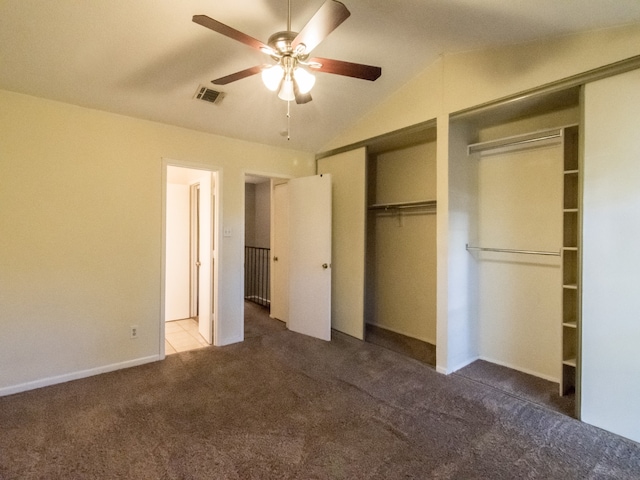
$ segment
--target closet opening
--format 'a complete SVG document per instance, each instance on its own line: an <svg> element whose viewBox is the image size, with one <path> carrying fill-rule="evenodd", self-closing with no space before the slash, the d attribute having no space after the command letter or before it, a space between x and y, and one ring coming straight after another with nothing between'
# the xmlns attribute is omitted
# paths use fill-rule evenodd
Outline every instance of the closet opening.
<svg viewBox="0 0 640 480"><path fill-rule="evenodd" d="M469 332L476 350L476 361L455 373L482 382L571 416L575 416L579 387L579 372L577 367L579 319L579 161L580 88L576 88L534 96L453 117L450 122L449 160L450 189L465 193L451 200L450 211L459 221L457 234L465 236L459 268L464 269L466 284L460 290L466 297Z"/></svg>
<svg viewBox="0 0 640 480"><path fill-rule="evenodd" d="M436 357L436 127L431 125L410 135L401 135L367 146L367 224L366 241L365 340L414 358L435 367Z"/></svg>

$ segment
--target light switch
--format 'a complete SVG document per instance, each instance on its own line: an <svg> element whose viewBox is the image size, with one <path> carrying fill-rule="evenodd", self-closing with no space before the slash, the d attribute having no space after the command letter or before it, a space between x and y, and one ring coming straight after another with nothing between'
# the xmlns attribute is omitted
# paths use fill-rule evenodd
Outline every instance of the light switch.
<svg viewBox="0 0 640 480"><path fill-rule="evenodd" d="M226 237L231 237L232 235L232 229L229 227L225 227L223 230L223 236Z"/></svg>

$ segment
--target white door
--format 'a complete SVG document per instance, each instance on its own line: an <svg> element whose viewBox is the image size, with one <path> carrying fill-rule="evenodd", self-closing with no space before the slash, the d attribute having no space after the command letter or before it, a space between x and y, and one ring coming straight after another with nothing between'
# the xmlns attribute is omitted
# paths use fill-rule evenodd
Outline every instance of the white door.
<svg viewBox="0 0 640 480"><path fill-rule="evenodd" d="M640 269L640 152L638 114L640 110L640 69L587 84L585 88L584 115L584 169L583 182L582 277L581 372L581 420L640 442L640 324L638 316L640 302L638 273Z"/></svg>
<svg viewBox="0 0 640 480"><path fill-rule="evenodd" d="M213 240L213 184L211 172L203 172L199 190L200 194L199 208L200 218L200 237L199 244L200 250L199 254L200 264L199 270L200 278L199 277L198 309L199 313L198 317L199 333L210 345L212 343L213 299Z"/></svg>
<svg viewBox="0 0 640 480"><path fill-rule="evenodd" d="M332 257L333 261L332 276L332 327L336 330L362 340L364 336L365 259L366 243L366 167L367 158L366 149L362 148L318 160L318 173L325 174L330 173L332 177L333 215L332 221L333 227L332 237L333 241Z"/></svg>
<svg viewBox="0 0 640 480"><path fill-rule="evenodd" d="M331 224L332 220L331 209L331 175L326 174L309 177L298 178L289 181L289 297L288 328L293 331L328 341L331 339Z"/></svg>
<svg viewBox="0 0 640 480"><path fill-rule="evenodd" d="M273 243L271 263L271 291L270 316L288 323L289 296L289 235L288 184L284 183L275 186L273 190Z"/></svg>

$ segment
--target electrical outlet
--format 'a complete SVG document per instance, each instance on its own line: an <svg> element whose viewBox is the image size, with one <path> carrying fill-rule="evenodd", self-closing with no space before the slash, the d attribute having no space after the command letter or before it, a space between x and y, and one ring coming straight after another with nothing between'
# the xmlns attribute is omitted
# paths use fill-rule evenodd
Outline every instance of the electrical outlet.
<svg viewBox="0 0 640 480"><path fill-rule="evenodd" d="M136 325L132 325L130 331L130 338L132 339L136 339L138 336L138 326Z"/></svg>

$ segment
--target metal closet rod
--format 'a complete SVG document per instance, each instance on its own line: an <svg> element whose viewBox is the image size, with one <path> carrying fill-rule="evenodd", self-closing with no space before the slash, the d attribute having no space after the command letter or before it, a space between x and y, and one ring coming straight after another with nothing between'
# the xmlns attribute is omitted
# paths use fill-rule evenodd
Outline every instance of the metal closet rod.
<svg viewBox="0 0 640 480"><path fill-rule="evenodd" d="M417 208L432 207L436 207L437 203L436 200L428 200L424 201L401 202L389 203L373 204L368 207L369 210L383 210L406 209Z"/></svg>
<svg viewBox="0 0 640 480"><path fill-rule="evenodd" d="M483 154L504 149L516 149L519 147L526 147L539 142L545 143L551 141L562 138L563 134L563 129L553 129L551 130L541 131L494 140L467 145L468 155L475 153Z"/></svg>
<svg viewBox="0 0 640 480"><path fill-rule="evenodd" d="M559 251L557 252L543 251L527 250L505 249L497 248L477 247L466 245L466 251L482 251L495 252L506 253L527 254L532 255L555 256L559 256L561 255Z"/></svg>

